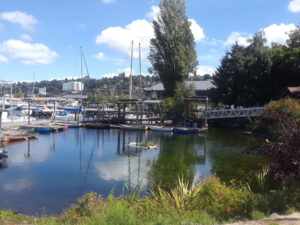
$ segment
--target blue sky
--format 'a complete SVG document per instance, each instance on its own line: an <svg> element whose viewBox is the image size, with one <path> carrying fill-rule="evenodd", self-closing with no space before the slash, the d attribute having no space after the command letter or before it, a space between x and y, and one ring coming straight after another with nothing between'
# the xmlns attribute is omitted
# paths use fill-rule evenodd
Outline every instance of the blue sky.
<svg viewBox="0 0 300 225"><path fill-rule="evenodd" d="M98 78L105 76L109 77L124 71L128 74L130 63L130 41L134 39L134 73L138 74L138 41L142 47L142 73L147 74L147 68L151 66L147 59L150 38L154 36L151 21L157 16L159 0L54 0L48 1L26 0L0 0L0 80L28 81L33 80L33 73L35 80L70 77L78 77L80 73L80 53L79 46L83 47L91 77ZM220 59L235 41L247 45L246 39L258 31L264 29L268 43L275 42L284 43L287 37L286 32L290 31L300 24L300 0L186 0L187 15L190 19L196 42L199 65L198 74L212 73L219 64Z"/></svg>

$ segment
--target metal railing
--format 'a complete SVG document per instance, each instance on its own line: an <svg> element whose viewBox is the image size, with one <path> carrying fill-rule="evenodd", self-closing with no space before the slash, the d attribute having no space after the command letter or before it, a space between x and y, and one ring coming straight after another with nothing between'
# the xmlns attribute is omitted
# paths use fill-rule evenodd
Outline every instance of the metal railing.
<svg viewBox="0 0 300 225"><path fill-rule="evenodd" d="M252 107L250 108L241 108L227 109L211 110L207 110L205 114L205 115L207 118L208 119L214 119L229 118L248 117L259 117L264 109L264 107Z"/></svg>

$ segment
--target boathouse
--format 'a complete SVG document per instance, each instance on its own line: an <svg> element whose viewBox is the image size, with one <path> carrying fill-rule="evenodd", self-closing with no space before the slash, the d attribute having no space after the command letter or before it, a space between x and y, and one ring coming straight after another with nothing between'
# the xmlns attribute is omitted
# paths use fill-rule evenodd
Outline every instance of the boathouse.
<svg viewBox="0 0 300 225"><path fill-rule="evenodd" d="M187 86L191 86L194 88L196 96L209 96L209 92L214 86L212 82L212 80L205 80L201 81L185 81L185 83ZM162 83L158 83L151 87L144 88L144 92L147 99L163 99L165 95L165 91Z"/></svg>

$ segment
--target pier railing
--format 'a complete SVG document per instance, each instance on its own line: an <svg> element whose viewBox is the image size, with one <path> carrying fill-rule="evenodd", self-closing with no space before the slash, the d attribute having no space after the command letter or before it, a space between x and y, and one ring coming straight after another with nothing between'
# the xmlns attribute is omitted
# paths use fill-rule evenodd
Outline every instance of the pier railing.
<svg viewBox="0 0 300 225"><path fill-rule="evenodd" d="M214 119L229 118L248 117L259 117L264 109L264 107L252 107L250 108L241 108L227 109L209 110L206 111L205 115L207 118L208 119Z"/></svg>

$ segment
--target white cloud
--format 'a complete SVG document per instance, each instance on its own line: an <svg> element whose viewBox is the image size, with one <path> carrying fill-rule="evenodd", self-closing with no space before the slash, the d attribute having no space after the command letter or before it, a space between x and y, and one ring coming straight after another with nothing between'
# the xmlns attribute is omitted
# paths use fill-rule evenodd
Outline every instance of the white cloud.
<svg viewBox="0 0 300 225"><path fill-rule="evenodd" d="M27 189L31 189L32 185L33 187L33 183L30 179L26 178L20 178L22 179L17 179L8 181L2 185L3 189L7 191L19 192Z"/></svg>
<svg viewBox="0 0 300 225"><path fill-rule="evenodd" d="M130 67L126 67L126 68L117 69L117 71L113 73L109 73L100 75L101 78L112 78L119 75L121 73L125 73L125 76L128 77L129 77L130 73ZM134 75L134 70L132 72Z"/></svg>
<svg viewBox="0 0 300 225"><path fill-rule="evenodd" d="M102 2L106 4L115 2L117 0L102 0Z"/></svg>
<svg viewBox="0 0 300 225"><path fill-rule="evenodd" d="M10 39L5 41L0 44L0 52L6 54L10 57L8 58L17 59L21 59L22 64L48 64L52 63L54 59L58 56L58 54L50 49L45 45L40 43L31 44L31 43L24 42L20 40L14 40Z"/></svg>
<svg viewBox="0 0 300 225"><path fill-rule="evenodd" d="M147 17L152 20L157 20L158 16L160 12L160 10L159 6L151 6L151 11L147 13Z"/></svg>
<svg viewBox="0 0 300 225"><path fill-rule="evenodd" d="M214 67L210 66L200 66L202 65L198 66L197 71L197 75L203 75L208 74L213 75L216 69Z"/></svg>
<svg viewBox="0 0 300 225"><path fill-rule="evenodd" d="M130 44L133 39L135 44L134 51L134 57L138 57L138 52L137 43L141 43L141 50L143 54L148 53L149 50L150 40L154 35L152 24L146 20L136 20L131 23L127 25L123 28L124 27L110 27L102 31L96 38L96 44L103 44L114 50L119 51L125 53L130 53Z"/></svg>
<svg viewBox="0 0 300 225"><path fill-rule="evenodd" d="M100 52L94 56L95 58L101 61L107 60L107 58L104 54L103 52Z"/></svg>
<svg viewBox="0 0 300 225"><path fill-rule="evenodd" d="M96 162L92 165L100 178L107 181L114 181L127 183L130 175L131 184L132 188L139 184L144 189L147 185L147 176L151 168L152 163L157 159L157 154L153 154L154 152L149 151L147 152L142 152L140 158L136 157L138 156L131 155L131 163L129 164L127 157L121 157L116 160L110 160L103 162ZM128 169L130 165L130 171ZM138 162L139 159L139 164Z"/></svg>
<svg viewBox="0 0 300 225"><path fill-rule="evenodd" d="M8 62L8 59L4 56L0 55L0 62Z"/></svg>
<svg viewBox="0 0 300 225"><path fill-rule="evenodd" d="M205 37L205 35L202 27L193 19L189 19L190 23L191 21L191 25L190 27L192 32L194 36L194 38L196 42L202 41Z"/></svg>
<svg viewBox="0 0 300 225"><path fill-rule="evenodd" d="M22 40L27 41L32 41L32 39L30 35L26 34L22 34L21 37Z"/></svg>
<svg viewBox="0 0 300 225"><path fill-rule="evenodd" d="M264 32L265 37L267 40L267 46L271 46L272 43L285 44L286 44L286 41L289 37L289 33L293 30L297 28L294 24L285 24L281 23L283 24L273 24L265 28L260 29L260 31ZM235 44L235 42L239 42L237 43L244 46L248 46L250 44L246 41L253 36L249 34L237 32L232 32L224 43L225 46L229 46Z"/></svg>
<svg viewBox="0 0 300 225"><path fill-rule="evenodd" d="M291 12L296 13L300 12L300 0L293 0L289 3L288 8Z"/></svg>
<svg viewBox="0 0 300 225"><path fill-rule="evenodd" d="M118 66L122 65L120 66L124 65L125 61L124 59L120 58L115 58L106 56L103 52L99 52L98 54L94 55L94 58L98 59L100 61L109 61L115 64L116 65L120 65Z"/></svg>
<svg viewBox="0 0 300 225"><path fill-rule="evenodd" d="M110 27L102 31L96 38L96 44L103 44L114 50L129 54L130 52L130 45L131 41L134 41L134 57L138 58L138 52L137 43L141 43L141 48L142 56L148 55L150 43L150 39L154 37L154 31L152 25L152 23L146 20L142 19L143 20L136 20L129 24L124 27ZM204 39L205 36L203 30L200 26L194 19L190 19L191 23L191 29L196 41L200 41Z"/></svg>
<svg viewBox="0 0 300 225"><path fill-rule="evenodd" d="M297 28L296 27L294 24L287 24L289 25L282 24L276 25L278 24L273 24L269 26L260 30L265 33L266 40L267 38L267 43L270 47L271 43L273 43L286 44L286 40L289 38L288 33L293 30Z"/></svg>
<svg viewBox="0 0 300 225"><path fill-rule="evenodd" d="M241 45L246 46L250 45L249 44L247 41L251 36L251 35L244 33L236 32L232 32L228 37L226 41L224 43L225 46L229 46L235 44L236 42Z"/></svg>
<svg viewBox="0 0 300 225"><path fill-rule="evenodd" d="M0 13L0 19L13 23L16 23L22 26L23 28L28 29L33 29L34 25L35 25L39 22L35 19L35 17L29 14L19 11L12 11L10 12L6 12Z"/></svg>

